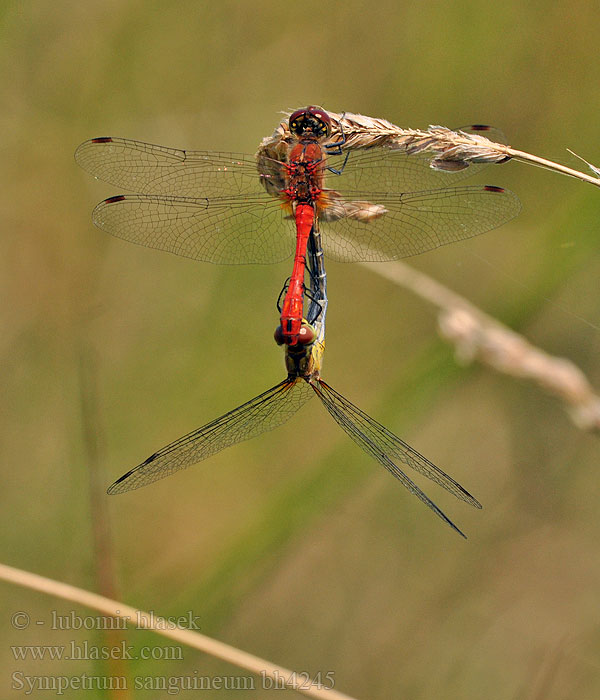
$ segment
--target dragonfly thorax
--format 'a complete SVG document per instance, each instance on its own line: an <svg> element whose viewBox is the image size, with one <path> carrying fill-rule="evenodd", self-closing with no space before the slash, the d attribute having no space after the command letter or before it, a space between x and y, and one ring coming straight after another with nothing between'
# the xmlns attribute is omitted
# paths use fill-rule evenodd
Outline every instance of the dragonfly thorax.
<svg viewBox="0 0 600 700"><path fill-rule="evenodd" d="M289 198L297 203L314 202L322 192L323 174L325 163L324 156L321 148L316 142L306 143L301 142L295 145L290 153L287 168L288 181L286 191Z"/></svg>
<svg viewBox="0 0 600 700"><path fill-rule="evenodd" d="M285 358L286 368L288 372L288 378L293 378L300 377L309 380L319 376L319 371L321 366L324 343L316 340L316 332L314 328L305 322L302 326L311 329L314 335L310 342L305 344L299 343L295 345L287 345L285 349Z"/></svg>

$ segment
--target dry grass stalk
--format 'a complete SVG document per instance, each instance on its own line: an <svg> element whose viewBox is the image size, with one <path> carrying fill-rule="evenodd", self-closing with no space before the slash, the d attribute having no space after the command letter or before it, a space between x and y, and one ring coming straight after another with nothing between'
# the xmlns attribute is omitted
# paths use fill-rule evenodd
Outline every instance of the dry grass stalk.
<svg viewBox="0 0 600 700"><path fill-rule="evenodd" d="M90 347L82 344L80 348L79 378L79 395L83 444L85 449L89 489L92 545L97 591L110 598L118 598L111 534L111 523L107 509L107 503L101 470L103 437L102 422L98 405L97 386L97 378L95 356ZM124 677L128 675L128 661L124 658L115 658L111 656L104 661L109 676ZM115 648L126 642L123 629L102 629L101 634L108 648ZM128 700L132 697L130 689L113 689L108 692L108 697L121 700Z"/></svg>
<svg viewBox="0 0 600 700"><path fill-rule="evenodd" d="M486 314L462 297L426 275L401 262L387 263L362 263L366 267L396 284L403 286L440 309L438 320L441 335L455 345L457 358L464 363L476 360L502 373L533 381L550 393L562 399L572 420L580 429L600 431L600 399L581 370L569 360L552 356L534 346L521 336Z"/></svg>
<svg viewBox="0 0 600 700"><path fill-rule="evenodd" d="M431 167L442 170L459 170L467 167L469 163L501 163L513 159L564 174L600 187L600 177L586 174L568 167L491 140L485 137L486 127L476 133L456 131L440 126L431 126L426 130L403 129L386 120L348 112L340 114L329 111L333 126L331 139L332 143L344 138L343 150L348 150L386 147L395 150L404 150L408 153L431 153ZM292 139L286 119L279 124L271 136L263 139L257 154L257 158L266 157L284 161ZM597 173L596 169L590 165L593 172Z"/></svg>
<svg viewBox="0 0 600 700"><path fill-rule="evenodd" d="M0 564L0 579L67 600L98 611L108 616L123 618L129 622L135 621L137 627L148 629L182 644L195 648L262 677L266 676L278 682L280 687L283 681L287 687L307 696L323 700L356 700L350 696L318 684L309 685L306 677L223 643L192 630L180 628L169 629L166 620L116 601L64 583L2 564Z"/></svg>

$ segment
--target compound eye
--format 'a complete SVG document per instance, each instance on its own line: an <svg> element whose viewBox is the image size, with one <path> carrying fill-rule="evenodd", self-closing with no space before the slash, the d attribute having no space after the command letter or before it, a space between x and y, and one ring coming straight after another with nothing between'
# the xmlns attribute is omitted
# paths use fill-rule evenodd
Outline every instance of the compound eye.
<svg viewBox="0 0 600 700"><path fill-rule="evenodd" d="M283 329L281 325L280 325L275 329L274 334L274 338L276 342L279 345L283 345L285 341L285 339Z"/></svg>
<svg viewBox="0 0 600 700"><path fill-rule="evenodd" d="M308 345L314 342L316 336L314 328L308 323L303 323L299 331L298 338L298 343L301 345Z"/></svg>
<svg viewBox="0 0 600 700"><path fill-rule="evenodd" d="M289 127L291 132L297 135L301 135L304 131L306 126L307 109L299 109L294 112L290 115L289 122Z"/></svg>
<svg viewBox="0 0 600 700"><path fill-rule="evenodd" d="M323 110L314 106L310 106L306 108L297 110L290 115L289 122L289 127L291 132L300 137L306 132L310 132L318 138L322 138L330 135L331 129L331 120L328 114Z"/></svg>
<svg viewBox="0 0 600 700"><path fill-rule="evenodd" d="M327 113L319 108L315 107L309 107L306 111L312 118L315 124L315 132L317 136L322 137L329 136L331 131L331 119Z"/></svg>

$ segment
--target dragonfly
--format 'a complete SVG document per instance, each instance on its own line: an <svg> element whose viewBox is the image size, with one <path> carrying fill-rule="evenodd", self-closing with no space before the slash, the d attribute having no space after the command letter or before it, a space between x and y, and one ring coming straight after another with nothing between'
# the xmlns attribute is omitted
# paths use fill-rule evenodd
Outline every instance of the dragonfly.
<svg viewBox="0 0 600 700"><path fill-rule="evenodd" d="M323 380L320 375L325 345L325 319L327 306L326 277L317 233L313 231L309 239L308 264L311 283L310 308L302 323L311 342L284 345L287 376L284 380L240 406L169 444L123 475L108 488L108 494L118 494L147 485L197 463L233 445L250 439L284 424L315 395L336 422L358 446L381 465L407 489L461 536L467 537L458 527L395 462L401 462L440 486L461 500L477 508L481 508L479 501L457 482L409 445L352 403Z"/></svg>
<svg viewBox="0 0 600 700"><path fill-rule="evenodd" d="M455 171L435 167L431 155L408 147L372 147L362 151L344 150L344 137L331 141L331 119L325 110L311 106L293 112L289 119L290 140L281 156L271 157L218 152L181 150L115 137L94 138L81 144L75 152L76 162L95 177L130 192L108 198L93 209L93 223L120 239L202 261L222 264L275 263L287 259L295 250L294 265L281 312L281 341L289 346L298 343L301 336L306 244L312 227L321 231L324 255L335 261L388 261L411 256L494 229L519 214L520 202L511 191L492 185L455 185L484 166L475 163Z"/></svg>

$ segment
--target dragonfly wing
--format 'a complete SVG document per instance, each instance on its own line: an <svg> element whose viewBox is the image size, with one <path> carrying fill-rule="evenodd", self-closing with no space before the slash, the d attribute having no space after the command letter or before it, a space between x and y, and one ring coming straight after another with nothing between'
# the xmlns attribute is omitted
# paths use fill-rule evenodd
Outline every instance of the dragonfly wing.
<svg viewBox="0 0 600 700"><path fill-rule="evenodd" d="M482 505L457 482L405 442L333 389L321 380L320 385L327 397L346 414L355 425L387 454L400 460L416 471L444 488L458 498L480 509Z"/></svg>
<svg viewBox="0 0 600 700"><path fill-rule="evenodd" d="M242 405L200 428L173 442L152 455L142 463L123 475L108 488L108 494L115 494L139 488L199 462L229 446L250 439L279 426L288 420L312 395L307 383L300 379L287 379Z"/></svg>
<svg viewBox="0 0 600 700"><path fill-rule="evenodd" d="M295 232L292 220L284 221L284 213L278 202L266 193L260 193L254 196L211 199L181 197L163 197L148 195L121 195L104 200L93 211L93 222L100 228L115 236L137 244L166 251L201 261L225 264L272 263L284 260L293 253L295 242Z"/></svg>
<svg viewBox="0 0 600 700"><path fill-rule="evenodd" d="M444 521L460 534L465 535L441 510L389 457L395 457L444 488L457 497L479 508L481 504L454 480L401 440L334 390L322 380L318 380L312 386L330 414L355 443L382 465L412 493L416 496Z"/></svg>
<svg viewBox="0 0 600 700"><path fill-rule="evenodd" d="M191 197L222 197L255 192L261 179L276 179L278 183L286 182L282 171L283 166L269 160L263 164L265 171L262 175L253 156L241 154L182 150L120 138L103 137L89 140L81 144L75 152L76 162L90 174L108 183L128 191L145 194Z"/></svg>
<svg viewBox="0 0 600 700"><path fill-rule="evenodd" d="M361 261L388 261L419 254L453 242L467 239L493 229L515 217L520 212L520 202L514 193L499 187L488 185L476 185L426 191L391 194L350 192L343 195L335 191L326 192L324 207L319 216L324 249L332 259L344 262Z"/></svg>

